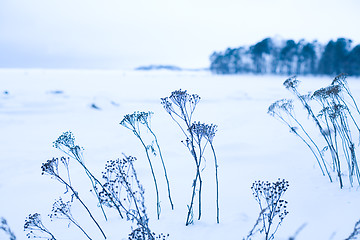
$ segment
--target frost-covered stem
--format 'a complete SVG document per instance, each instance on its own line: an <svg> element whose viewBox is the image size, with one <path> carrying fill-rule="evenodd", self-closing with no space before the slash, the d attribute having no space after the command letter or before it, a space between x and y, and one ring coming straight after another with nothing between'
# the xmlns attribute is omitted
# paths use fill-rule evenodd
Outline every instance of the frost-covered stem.
<svg viewBox="0 0 360 240"><path fill-rule="evenodd" d="M219 220L219 211L220 213L219 204L219 190L218 173L218 164L216 155L214 147L211 140L210 142L209 140L210 144L214 157L215 167L215 171L216 187L216 199L217 215L217 223L221 222Z"/></svg>
<svg viewBox="0 0 360 240"><path fill-rule="evenodd" d="M332 157L334 163L339 161L338 153L337 152L334 147L332 143L331 137L331 133L330 135L330 139L327 138L325 131L321 125L318 119L315 115L307 101L302 98L297 90L298 89L295 89L293 90L295 94L301 102L319 129L321 134L324 138L326 142L329 147ZM340 184L340 188L344 187L343 186L342 183L341 174L338 173L339 180ZM330 133L330 128L328 127L328 129ZM327 127L328 125L328 123L327 122Z"/></svg>
<svg viewBox="0 0 360 240"><path fill-rule="evenodd" d="M140 135L135 129L133 132L138 139L139 139L145 150L146 154L149 164L153 178L155 187L157 202L157 217L159 220L160 216L160 203L158 187L156 178L152 164L149 154L148 149L145 144Z"/></svg>
<svg viewBox="0 0 360 240"><path fill-rule="evenodd" d="M325 176L325 174L322 167L317 155L309 143L297 132L295 128L288 123L280 114L274 113L279 119L280 120L284 123L290 128L291 132L292 132L297 136L306 144L313 154L317 161L321 171L324 176ZM328 175L330 179L330 181L332 181L329 172Z"/></svg>
<svg viewBox="0 0 360 240"><path fill-rule="evenodd" d="M90 171L85 165L77 153L78 152L76 149L75 153L77 154L74 154L72 149L70 147L71 152L75 155L71 155L67 152L61 149L59 150L61 150L68 155L73 158L75 158L84 169L92 184L94 190L97 196L99 203L100 206L104 213L98 192L95 186L95 184L99 184L102 189L106 192L109 197L111 202L113 203L121 218L123 218L123 216L120 209L114 200L115 197L113 196L114 194L113 193L109 193L107 189L104 186ZM126 208L119 202L119 205L124 209ZM107 220L106 216L105 217Z"/></svg>
<svg viewBox="0 0 360 240"><path fill-rule="evenodd" d="M202 180L201 175L200 166L202 155L201 146L199 142L199 156L197 156L194 144L194 138L193 134L190 129L190 126L189 128L189 129L191 137L190 143L191 141L191 150L195 161L197 174L196 174L194 182L192 198L194 198L196 190L196 185L197 179L199 182L199 193L198 200L199 198L198 206L199 204L198 220L202 219L201 218L201 209L202 201L201 203L202 195Z"/></svg>
<svg viewBox="0 0 360 240"><path fill-rule="evenodd" d="M197 165L199 172L199 197L198 195L199 199L199 207L198 220L202 219L201 218L201 214L202 198L202 181L200 173L200 168L201 160L203 156L203 152L201 147L201 143L199 140L198 144L199 150L198 167Z"/></svg>
<svg viewBox="0 0 360 240"><path fill-rule="evenodd" d="M196 187L198 179L199 178L200 185L202 182L201 177L197 171L197 173L195 179L193 181L193 188L191 200L190 205L188 207L188 212L187 216L186 225L187 227L190 223L191 225L191 220L193 212L193 207L196 191ZM201 210L199 210L199 217L201 213ZM200 205L201 207L201 204Z"/></svg>
<svg viewBox="0 0 360 240"><path fill-rule="evenodd" d="M200 168L201 155L198 159L195 148L194 143L194 136L190 125L186 120L185 122L188 127L190 135L190 139L189 140L190 146L188 146L188 148L190 152L194 159L196 166L196 175L193 182L193 188L191 200L187 216L186 225L189 225L191 221L191 215L192 217L194 199L196 191L197 182L199 181L199 215L198 219L200 220L201 216L201 192L202 182ZM200 150L201 152L201 147Z"/></svg>
<svg viewBox="0 0 360 240"><path fill-rule="evenodd" d="M354 117L353 116L353 115L350 110L348 106L343 98L338 98L340 99L339 103L340 101L345 107L346 105L347 112L352 120L352 121L356 127L360 134L360 129ZM358 108L357 110L359 111ZM359 113L360 115L360 112Z"/></svg>
<svg viewBox="0 0 360 240"><path fill-rule="evenodd" d="M168 196L170 203L172 209L174 209L174 206L171 198L170 185L168 178L165 164L163 159L161 150L159 145L158 140L155 134L150 127L146 121L146 125L148 129L153 136L158 149L160 158L162 163L163 168L165 177L167 184Z"/></svg>
<svg viewBox="0 0 360 240"><path fill-rule="evenodd" d="M79 154L78 149L80 148L77 146L73 148L69 147L69 149L72 154L72 155L60 148L59 149L69 156L73 158L82 166L92 185L92 187L97 197L99 205L106 221L107 221L107 217L103 208L97 189L96 189L94 181L100 183L101 187L102 186L100 182L94 177L85 165ZM123 218L121 212L119 212L121 217L122 218Z"/></svg>
<svg viewBox="0 0 360 240"><path fill-rule="evenodd" d="M358 113L360 114L360 111L355 100L347 86L344 86L344 88L349 96L352 100Z"/></svg>
<svg viewBox="0 0 360 240"><path fill-rule="evenodd" d="M324 166L326 172L330 180L331 183L332 181L332 179L326 165L326 163L320 150L316 143L313 140L307 132L302 125L293 115L289 113L290 117L298 124L304 133L315 147L321 159ZM323 174L324 176L324 173L321 165L317 157L317 155L313 152L314 155L317 160L318 163ZM310 146L311 151L313 151L311 147Z"/></svg>
<svg viewBox="0 0 360 240"><path fill-rule="evenodd" d="M257 196L257 200L259 204L261 212L261 213L265 213L265 212L269 206L265 208L263 208L260 197L259 196L258 194ZM263 228L264 229L266 229L266 225L265 214L260 215L262 216Z"/></svg>
<svg viewBox="0 0 360 240"><path fill-rule="evenodd" d="M202 181L200 171L200 165L199 160L196 154L194 143L194 137L192 133L190 131L190 138L191 136L190 143L191 144L190 149L189 149L194 159L196 166L196 174L195 178L193 182L193 190L191 200L187 217L186 225L190 225L191 213L193 210L194 197L195 197L197 181L199 181L200 189L202 184ZM201 189L199 191L199 220L201 216Z"/></svg>
<svg viewBox="0 0 360 240"><path fill-rule="evenodd" d="M72 219L73 218L68 217L69 220L83 232L86 237L90 240L92 240L88 234L86 232L77 222ZM106 237L105 238L106 240Z"/></svg>
<svg viewBox="0 0 360 240"><path fill-rule="evenodd" d="M351 159L349 154L348 149L349 149L351 155L351 148L349 144L351 144L351 142L348 142L348 140L346 134L343 130L339 132L341 133L339 134L342 141L342 146L344 155L348 165L349 175L349 181L351 186L353 186L353 172Z"/></svg>
<svg viewBox="0 0 360 240"><path fill-rule="evenodd" d="M79 196L79 194L75 191L71 185L70 185L58 175L56 174L55 173L55 177L68 188L72 191L73 194L78 200L85 209L89 215L90 217L96 225L102 234L104 238L105 240L106 238L106 236L102 229L98 223L95 219L86 205Z"/></svg>
<svg viewBox="0 0 360 240"><path fill-rule="evenodd" d="M352 140L351 135L351 134L347 120L345 115L341 115L340 118L340 123L343 135L344 140L348 149L349 149L350 155L350 157L348 153L347 156L349 167L349 177L351 177L351 184L353 175L356 175L359 184L360 184L359 171L357 160L356 161L355 145Z"/></svg>
<svg viewBox="0 0 360 240"><path fill-rule="evenodd" d="M134 216L136 215L130 212L132 211L127 211L127 215L128 214L134 217L134 219L136 219L138 225L139 225L144 229L145 229L149 236L151 236L150 240L151 239L155 239L152 236L151 232L147 224L145 223L144 222L142 218L143 218L141 214L142 212L139 207L137 203L137 200L128 182L124 179L123 180L125 183L127 190L127 191L130 195L134 202L135 206L138 216L139 217ZM134 171L134 169L131 162L131 165ZM135 175L136 175L135 171L134 174ZM137 177L136 178L137 180Z"/></svg>
<svg viewBox="0 0 360 240"><path fill-rule="evenodd" d="M333 141L331 135L332 134L329 134L332 145L333 150L334 149L334 153L336 157L335 160L335 165L338 177L339 178L340 188L344 187L343 186L341 174L341 168L340 159L338 153L337 135L337 132L338 130L334 122L331 123L333 123L334 131L334 139ZM334 147L333 142L334 141L335 147Z"/></svg>
<svg viewBox="0 0 360 240"><path fill-rule="evenodd" d="M254 232L259 223L262 222L263 217L264 213L267 209L265 208L266 209L261 209L261 210L258 217L256 222L253 227L250 231L246 238L246 240L251 240L251 238L250 237L254 235Z"/></svg>

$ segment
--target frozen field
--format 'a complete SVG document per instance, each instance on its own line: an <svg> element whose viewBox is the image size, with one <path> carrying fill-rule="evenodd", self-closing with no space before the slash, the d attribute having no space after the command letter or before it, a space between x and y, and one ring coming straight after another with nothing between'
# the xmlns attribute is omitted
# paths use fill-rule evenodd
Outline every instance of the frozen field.
<svg viewBox="0 0 360 240"><path fill-rule="evenodd" d="M60 157L64 154L52 147L52 142L65 131L72 131L79 145L84 147L84 158L89 168L100 176L106 161L120 157L123 153L137 157L136 167L140 179L146 190L146 203L152 231L170 234L169 240L200 240L241 239L247 235L257 219L259 212L258 206L252 195L251 184L256 180L276 181L280 177L289 181L290 186L283 198L288 201L289 214L276 234L276 239L289 239L302 225L307 224L297 236L296 240L323 239L341 240L349 236L360 217L360 191L357 186L350 188L347 182L344 188L340 190L338 182L331 183L323 176L312 154L300 140L290 133L287 127L267 114L268 105L279 99L293 96L281 85L287 77L242 75L238 76L214 76L207 72L160 72L105 71L46 70L0 70L0 217L6 218L18 239L27 239L23 230L24 219L31 213L40 213L46 226L61 240L85 239L81 232L72 225L68 228L66 220L50 221L47 216L51 211L52 204L65 190L61 184L47 176L41 176L41 164L52 157ZM186 90L190 93L197 93L202 98L195 111L194 120L219 125L214 141L219 163L220 199L220 224L216 224L214 166L210 156L204 173L203 218L187 228L185 224L187 205L191 196L191 186L195 171L193 161L181 141L183 137L179 129L160 104L160 98L169 96L171 92L179 89ZM135 111L153 111L152 126L158 137L167 167L172 191L175 210L170 210L164 183L160 187L160 193L162 209L160 220L156 219L155 199L152 179L142 146L132 133L119 124L124 115ZM130 231L129 223L119 218L109 210L110 220L105 222L93 196L89 192L90 186L82 171L74 165L70 169L76 185L96 214L109 239L126 239ZM331 77L300 77L303 91L313 90L331 83ZM102 238L82 210L74 204L73 215L96 240ZM360 79L349 78L348 82L355 98L360 100ZM161 177L160 162L154 165ZM6 239L4 235L0 231L0 239ZM257 235L257 239L262 239L262 235Z"/></svg>

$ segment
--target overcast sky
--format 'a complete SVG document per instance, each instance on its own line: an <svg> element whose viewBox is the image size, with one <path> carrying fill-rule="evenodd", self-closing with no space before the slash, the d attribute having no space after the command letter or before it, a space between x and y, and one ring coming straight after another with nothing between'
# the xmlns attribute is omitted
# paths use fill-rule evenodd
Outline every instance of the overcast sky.
<svg viewBox="0 0 360 240"><path fill-rule="evenodd" d="M158 64L174 65L191 68L208 67L210 53L228 48L253 44L267 37L280 36L284 38L297 40L304 38L309 41L316 39L324 43L339 37L351 38L355 44L360 43L360 0L354 0L178 0L0 0L0 67L107 68L130 69L141 65Z"/></svg>

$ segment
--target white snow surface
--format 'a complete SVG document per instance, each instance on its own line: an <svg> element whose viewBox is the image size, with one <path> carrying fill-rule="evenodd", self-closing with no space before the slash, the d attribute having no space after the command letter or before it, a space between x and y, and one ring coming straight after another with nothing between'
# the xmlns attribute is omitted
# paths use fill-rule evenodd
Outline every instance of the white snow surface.
<svg viewBox="0 0 360 240"><path fill-rule="evenodd" d="M41 213L44 224L60 239L86 239L78 229L64 220L51 221L48 217L54 200L63 195L65 188L57 181L41 174L41 164L47 160L65 155L51 145L65 131L73 131L78 145L84 148L84 158L88 167L100 177L106 161L120 157L123 153L137 157L136 167L140 180L145 188L146 205L152 231L170 234L169 240L200 240L241 239L247 235L258 218L259 208L252 195L251 184L257 180L275 181L279 178L288 180L290 185L283 198L288 201L289 215L285 218L274 239L289 239L302 225L307 224L296 236L296 240L323 239L344 239L352 232L354 225L360 218L360 199L358 186L351 188L347 182L342 190L337 181L330 183L327 177L323 176L310 150L280 122L266 113L269 105L278 99L293 97L282 85L287 76L261 76L251 75L225 76L213 75L208 72L176 72L160 71L146 72L124 71L15 69L1 69L0 74L0 217L5 217L18 239L26 239L23 224L29 213ZM197 107L194 120L219 125L214 141L219 163L220 200L220 224L216 224L214 162L209 154L203 174L204 182L202 219L194 221L193 225L185 226L186 214L191 195L191 187L196 168L190 154L181 142L183 138L181 131L162 107L159 98L169 96L171 92L180 89L200 95L201 100ZM160 186L161 210L160 220L156 219L154 186L145 153L139 141L130 131L119 124L124 115L136 111L153 111L152 128L157 134L168 171L175 209L170 209L160 161L154 163ZM89 191L91 187L84 173L73 160L70 170L76 187L98 219L109 239L127 239L131 224L125 220L119 218L113 210L106 209L110 221L105 221L96 205L96 200ZM73 202L73 215L94 239L102 239L99 232L78 203ZM331 83L331 77L300 77L301 85L304 92L316 89ZM354 97L360 100L360 79L349 77L348 81ZM253 239L264 239L260 234ZM91 108L92 103L101 109ZM6 239L5 235L0 234L0 239ZM316 129L309 119L310 126Z"/></svg>

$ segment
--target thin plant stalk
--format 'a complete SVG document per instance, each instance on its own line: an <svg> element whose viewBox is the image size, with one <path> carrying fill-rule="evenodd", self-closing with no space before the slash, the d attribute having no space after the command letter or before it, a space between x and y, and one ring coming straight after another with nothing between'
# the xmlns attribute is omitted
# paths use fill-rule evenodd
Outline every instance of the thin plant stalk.
<svg viewBox="0 0 360 240"><path fill-rule="evenodd" d="M138 138L143 146L145 150L148 161L151 171L155 187L157 202L157 217L159 220L160 216L160 200L159 195L158 186L155 174L149 154L148 149L140 136L137 132L134 132L134 133Z"/></svg>
<svg viewBox="0 0 360 240"><path fill-rule="evenodd" d="M145 124L147 128L153 136L158 150L161 161L163 168L166 181L167 184L168 196L170 203L172 209L174 209L173 201L172 200L171 196L170 185L169 181L165 164L163 158L162 154L158 141L157 137L153 131L152 130L147 121L145 121Z"/></svg>
<svg viewBox="0 0 360 240"><path fill-rule="evenodd" d="M218 164L216 155L214 147L212 141L210 141L210 145L213 153L215 165L215 171L216 187L216 200L217 216L217 223L219 223L220 222L219 217L220 213L219 202L219 189L218 172Z"/></svg>
<svg viewBox="0 0 360 240"><path fill-rule="evenodd" d="M328 169L327 168L325 160L323 157L323 155L320 150L316 143L314 141L307 132L299 121L291 114L290 113L291 118L298 124L304 133L315 147L321 159L324 166L326 172L329 178L330 182L332 182L332 179ZM325 175L321 165L315 153L313 153L315 156L322 172L323 174L324 175ZM312 148L311 149L310 147L311 151L313 151Z"/></svg>
<svg viewBox="0 0 360 240"><path fill-rule="evenodd" d="M186 222L186 226L193 223L193 212L196 193L198 186L198 206L199 204L198 220L200 220L202 212L202 187L201 166L204 152L209 139L208 137L205 143L200 142L202 137L206 138L207 130L215 130L214 125L210 126L198 123L192 123L192 117L198 102L200 101L200 97L195 94L191 95L187 93L187 91L178 90L172 92L170 97L162 98L162 105L182 131L186 138L186 140L182 141L189 151L194 160L196 168L196 173L192 185L192 191L190 204L188 206L188 210ZM217 165L217 160L215 159L216 170L217 196L217 221L219 224L218 186ZM213 152L215 157L216 158L215 152ZM176 111L174 108L176 106Z"/></svg>
<svg viewBox="0 0 360 240"><path fill-rule="evenodd" d="M57 173L58 161L57 159L48 160L48 161L42 165L42 168L43 172L55 177L58 181L66 186L66 189L70 189L72 193L72 196L75 196L76 198L81 204L87 212L92 220L100 231L104 238L105 240L106 238L106 236L104 232L86 205L82 200L79 195L77 191L75 191L73 187L67 182Z"/></svg>
<svg viewBox="0 0 360 240"><path fill-rule="evenodd" d="M160 200L158 186L157 181L154 170L149 153L149 150L142 138L141 135L139 125L140 122L145 122L147 121L148 113L142 113L134 112L136 113L125 115L124 117L120 124L121 125L128 129L132 131L134 135L138 138L145 151L146 155L150 168L154 183L155 187L156 197L156 203L157 217L159 220L160 216Z"/></svg>
<svg viewBox="0 0 360 240"><path fill-rule="evenodd" d="M77 222L70 218L69 219L70 221L81 230L86 237L90 240L92 240L92 238L90 238L90 237L86 232Z"/></svg>
<svg viewBox="0 0 360 240"><path fill-rule="evenodd" d="M58 144L55 144L56 149L57 148L70 157L76 160L83 168L91 183L93 191L94 191L96 196L97 196L98 202L104 217L107 222L107 217L102 205L100 201L96 186L96 182L100 183L91 173L85 165L79 153L80 147L78 146L74 146L74 147L63 145L63 146L67 147L70 152L70 153L61 148L62 147ZM123 218L120 212L119 213L122 219Z"/></svg>
<svg viewBox="0 0 360 240"><path fill-rule="evenodd" d="M275 117L276 116L278 120L279 120L288 126L291 131L292 132L297 136L306 144L313 154L316 159L322 173L325 177L325 174L317 155L311 146L297 131L295 127L294 127L287 121L276 111L275 107L277 107L283 109L284 109L284 104L280 106L278 103L279 102L276 102L270 106L268 111L271 115ZM287 109L286 112L288 115L292 116L289 112ZM330 179L331 182L331 177L329 173L327 172ZM285 104L290 104L288 103L287 103ZM321 152L320 155L321 157ZM315 145L316 147L316 144Z"/></svg>
<svg viewBox="0 0 360 240"><path fill-rule="evenodd" d="M53 204L53 211L54 213L50 215L50 218L55 217L59 218L58 214L64 215L67 219L71 222L90 240L92 240L92 239L87 233L75 220L72 216L71 212L70 211L70 205L69 207L68 203L64 203L61 198ZM105 238L106 240L106 237Z"/></svg>
<svg viewBox="0 0 360 240"><path fill-rule="evenodd" d="M319 129L321 134L325 140L329 148L334 164L337 164L339 161L339 157L330 138L327 137L326 132L323 128L318 119L315 115L311 107L308 103L305 97L301 96L297 89L297 86L299 82L296 78L289 78L284 82L284 86L295 94L302 104L307 111L308 115L312 118L316 125ZM341 189L343 186L341 175L341 171L339 174L339 167L338 170L338 175L340 186Z"/></svg>

